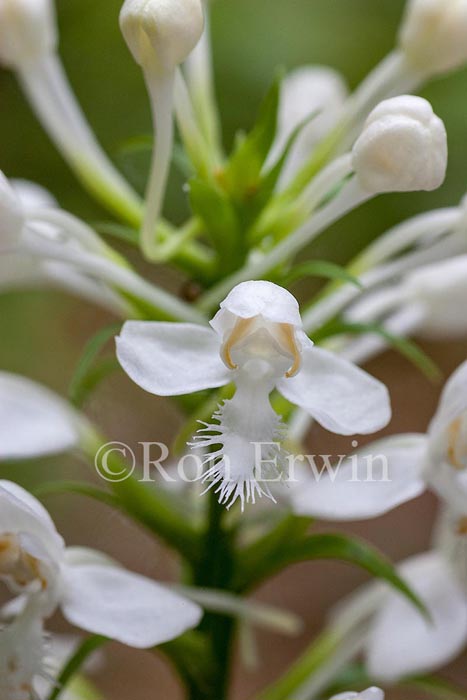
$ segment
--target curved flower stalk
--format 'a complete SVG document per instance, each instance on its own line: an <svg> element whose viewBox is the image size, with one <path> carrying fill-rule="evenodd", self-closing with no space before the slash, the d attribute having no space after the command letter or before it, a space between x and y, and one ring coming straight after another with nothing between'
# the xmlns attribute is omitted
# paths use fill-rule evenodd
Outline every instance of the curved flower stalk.
<svg viewBox="0 0 467 700"><path fill-rule="evenodd" d="M348 94L348 89L344 79L337 71L326 66L311 65L301 67L288 74L282 84L278 120L278 132L265 167L271 166L282 153L294 131L311 118L308 124L303 126L283 169L279 183L279 189L287 185L329 130L336 124Z"/></svg>
<svg viewBox="0 0 467 700"><path fill-rule="evenodd" d="M187 599L144 577L125 571L107 557L92 550L73 548L65 549L64 544L47 512L35 498L15 484L2 480L0 484L0 538L1 542L0 575L13 593L16 613L12 623L0 631L1 662L4 666L0 681L4 688L4 700L29 697L33 690L34 676L40 674L44 654L43 623L59 606L68 622L90 632L111 638L136 648L148 648L172 639L198 624L202 610Z"/></svg>
<svg viewBox="0 0 467 700"><path fill-rule="evenodd" d="M370 433L384 426L390 418L388 395L384 386L354 366L323 350L315 347L303 332L298 304L289 292L269 282L243 283L232 290L211 322L211 329L189 324L127 322L117 340L117 356L123 368L136 383L149 392L164 396L180 395L234 383L237 389L234 397L220 405L210 424L206 424L195 438L196 447L205 451L204 461L207 466L204 479L217 489L221 503L231 505L239 498L242 506L260 496L272 497L267 481L279 481L285 477L285 455L281 447L284 426L269 404L269 395L275 387L287 399L315 417L325 428L341 434Z"/></svg>
<svg viewBox="0 0 467 700"><path fill-rule="evenodd" d="M139 198L112 164L98 143L78 104L67 80L57 52L58 36L53 0L3 0L0 4L0 62L15 71L25 94L37 116L50 137L85 187L107 207L133 225L138 225L141 218L142 203Z"/></svg>
<svg viewBox="0 0 467 700"><path fill-rule="evenodd" d="M293 257L333 223L377 194L385 192L406 192L420 190L434 190L443 183L447 165L447 139L444 124L434 113L429 103L422 98L406 95L382 102L369 116L365 125L351 152L338 158L323 169L301 196L299 205L308 211L309 220L264 254L260 253L241 270L220 283L202 297L200 304L201 308L210 309L236 284L251 279L257 279ZM340 188L338 194L315 212L316 208L334 188Z"/></svg>
<svg viewBox="0 0 467 700"><path fill-rule="evenodd" d="M0 246L0 260L13 260L25 280L51 281L106 307L125 318L139 313L126 299L125 294L154 307L155 312L181 319L203 322L204 318L187 304L139 277L117 253L100 239L93 229L79 219L59 208L49 194L31 183L18 183L15 190L4 175L0 172L0 221L4 224Z"/></svg>
<svg viewBox="0 0 467 700"><path fill-rule="evenodd" d="M127 44L135 60L142 67L151 104L155 136L151 169L146 195L146 206L140 242L143 253L150 259L157 259L159 243L156 239L156 225L161 211L169 169L173 143L173 99L175 78L178 66L184 62L201 37L204 25L202 0L172 0L165 2L158 0L126 0L120 14L120 26Z"/></svg>

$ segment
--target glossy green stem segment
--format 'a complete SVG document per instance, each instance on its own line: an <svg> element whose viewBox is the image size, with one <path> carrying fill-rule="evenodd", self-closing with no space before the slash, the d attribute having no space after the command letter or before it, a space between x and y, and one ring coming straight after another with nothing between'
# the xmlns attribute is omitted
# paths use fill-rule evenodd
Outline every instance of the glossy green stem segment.
<svg viewBox="0 0 467 700"><path fill-rule="evenodd" d="M209 495L209 507L208 520L202 548L202 554L199 564L194 571L194 584L200 587L215 588L230 591L234 565L232 533L225 524L224 519L226 512L225 508L218 501L217 495L212 489ZM210 680L209 688L203 692L198 688L190 688L189 700L223 700L227 698L233 636L235 628L233 618L215 613L206 613L199 628L208 638L212 656L215 662L215 671Z"/></svg>
<svg viewBox="0 0 467 700"><path fill-rule="evenodd" d="M200 559L200 533L187 518L179 504L163 488L154 483L145 483L138 480L119 451L107 452L107 471L116 475L115 481L106 477L107 484L117 498L119 507L128 515L160 537L169 546L194 565L197 565ZM103 445L109 443L107 439L94 434L87 438L83 451L91 464L96 464L96 458Z"/></svg>

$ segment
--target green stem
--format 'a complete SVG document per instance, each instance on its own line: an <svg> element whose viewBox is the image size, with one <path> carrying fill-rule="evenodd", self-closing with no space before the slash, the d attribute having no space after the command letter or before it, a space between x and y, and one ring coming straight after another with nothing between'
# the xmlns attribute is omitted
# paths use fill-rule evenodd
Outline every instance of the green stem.
<svg viewBox="0 0 467 700"><path fill-rule="evenodd" d="M209 495L209 506L208 523L204 538L203 551L199 566L195 569L194 584L200 587L216 588L222 590L231 590L233 562L231 534L226 528L223 521L225 513L225 508L219 504L217 496L212 490ZM204 618L199 629L210 639L211 652L214 659L216 668L212 677L209 690L203 693L199 688L190 688L189 700L223 700L227 698L232 642L234 630L234 622L230 617L213 613L207 613Z"/></svg>

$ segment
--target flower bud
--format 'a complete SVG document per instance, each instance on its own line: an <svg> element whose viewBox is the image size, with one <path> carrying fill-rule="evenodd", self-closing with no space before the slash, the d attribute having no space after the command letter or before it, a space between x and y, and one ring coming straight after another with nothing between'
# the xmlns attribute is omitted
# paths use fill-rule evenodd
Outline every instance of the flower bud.
<svg viewBox="0 0 467 700"><path fill-rule="evenodd" d="M17 245L19 239L25 222L22 205L20 199L5 176L0 170L0 250L10 248Z"/></svg>
<svg viewBox="0 0 467 700"><path fill-rule="evenodd" d="M438 263L426 266L410 274L406 279L403 290L403 295L408 301L417 305L423 310L424 318L420 327L421 333L425 336L442 339L460 337L464 337L467 333L467 315L465 311L467 304L467 255L463 255Z"/></svg>
<svg viewBox="0 0 467 700"><path fill-rule="evenodd" d="M399 42L409 64L422 73L436 74L451 70L467 62L467 0L409 0L399 35Z"/></svg>
<svg viewBox="0 0 467 700"><path fill-rule="evenodd" d="M327 66L311 65L300 67L292 72L283 80L278 120L278 131L270 160L274 160L281 154L294 130L311 117L310 121L301 130L287 164L288 175L292 176L309 156L316 145L335 125L342 111L348 92L344 79L337 71Z"/></svg>
<svg viewBox="0 0 467 700"><path fill-rule="evenodd" d="M443 122L435 115L430 104L423 98L412 96L400 96L381 102L370 114L360 136L355 143L352 154L352 164L362 188L370 193L393 192L403 192L423 190L431 191L439 187L444 180L447 166L447 136Z"/></svg>
<svg viewBox="0 0 467 700"><path fill-rule="evenodd" d="M12 68L19 68L34 61L39 57L54 50L57 43L57 30L54 6L52 0L0 0L0 62Z"/></svg>
<svg viewBox="0 0 467 700"><path fill-rule="evenodd" d="M185 61L202 36L204 25L203 6L201 0L126 0L120 14L120 26L126 42L136 62L146 69L156 67L163 70L170 70Z"/></svg>

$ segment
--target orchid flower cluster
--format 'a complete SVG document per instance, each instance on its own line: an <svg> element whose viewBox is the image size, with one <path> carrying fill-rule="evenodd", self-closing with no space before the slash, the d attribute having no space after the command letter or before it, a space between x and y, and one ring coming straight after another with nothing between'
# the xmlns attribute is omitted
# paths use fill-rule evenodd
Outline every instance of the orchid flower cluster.
<svg viewBox="0 0 467 700"><path fill-rule="evenodd" d="M446 129L427 100L413 94L427 81L467 64L467 0L408 0L395 48L352 94L333 68L306 65L273 82L251 131L239 134L230 153L226 153L214 88L208 0L124 0L119 25L131 56L142 69L153 119L152 155L144 197L121 174L100 145L71 88L59 56L54 0L0 0L0 63L15 74L31 108L79 182L113 218L105 231L138 248L145 262L171 266L183 279L183 293L176 295L143 277L127 258L125 244L115 248L92 225L62 207L41 185L0 175L0 290L53 286L104 308L115 320L90 341L72 379L68 399L21 375L0 371L0 461L15 465L18 482L22 482L20 462L70 452L92 467L80 482L42 483L35 493L0 475L0 578L7 598L0 609L0 700L104 700L86 676L88 657L109 640L165 656L177 672L190 700L227 700L237 630L241 663L255 662L255 627L298 635L302 622L293 614L247 598L258 585L295 562L333 558L357 565L376 578L331 610L326 627L292 666L255 697L265 700L384 700L385 690L401 684L409 694L421 690L443 700L466 695L434 675L467 647L467 361L447 381L436 413L426 433L385 436L343 458L321 478L305 466L304 445L313 421L338 436L371 435L386 427L392 415L388 388L359 366L392 346L429 374L434 364L413 341L413 337L462 338L467 334L467 201L419 215L388 230L344 266L307 256L306 248L340 218L381 193L432 191L444 183L448 162ZM117 450L105 454L105 481L96 484L94 466L106 438L86 414L86 400L112 372L120 371L153 396L172 398L180 414L180 430L174 441L171 460L195 460L199 470L185 483L174 477L175 468L159 469L157 482L148 484ZM126 570L106 554L84 547L67 547L40 499L61 490L97 500L123 514L174 551L181 561L179 584L160 583ZM314 532L315 521L341 522L375 518L431 490L440 502L431 548L395 566L371 545L344 533ZM175 146L182 149L191 215L180 227L163 218L165 194ZM83 634L71 655L55 654L48 622L57 611ZM316 295L305 282L315 277L327 280ZM368 458L380 456L368 480ZM116 348L108 357L106 344L115 337Z"/></svg>

